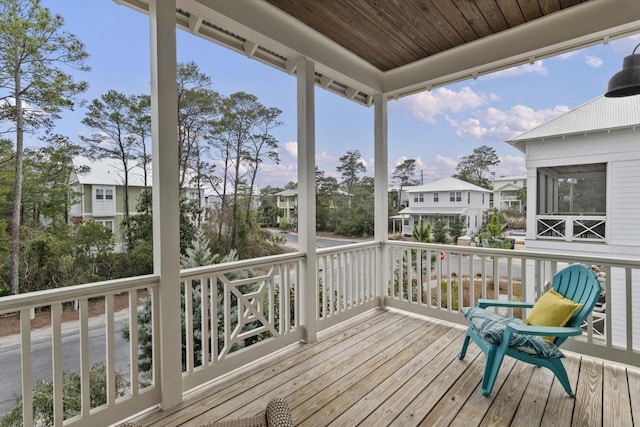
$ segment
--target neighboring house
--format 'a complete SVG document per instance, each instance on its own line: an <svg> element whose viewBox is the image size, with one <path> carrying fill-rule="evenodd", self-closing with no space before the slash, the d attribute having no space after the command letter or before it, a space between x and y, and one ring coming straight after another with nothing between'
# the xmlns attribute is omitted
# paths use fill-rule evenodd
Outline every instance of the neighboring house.
<svg viewBox="0 0 640 427"><path fill-rule="evenodd" d="M640 97L608 98L600 96L563 115L506 142L526 154L527 176L527 226L526 245L528 250L588 256L609 256L624 259L640 259L640 222L638 218L640 206ZM626 338L625 299L621 297L615 301L605 301L608 307L615 306L612 311L614 343L624 344ZM613 295L623 296L626 282L623 272L617 269L611 276L611 286L619 289ZM632 303L635 314L640 313L640 298L637 293ZM634 340L640 340L640 330L635 329Z"/></svg>
<svg viewBox="0 0 640 427"><path fill-rule="evenodd" d="M499 211L515 211L521 213L523 212L526 205L522 203L523 202L517 198L522 188L526 188L526 176L505 176L493 179L493 208Z"/></svg>
<svg viewBox="0 0 640 427"><path fill-rule="evenodd" d="M276 203L277 207L281 212L277 218L278 224L284 219L287 224L295 224L297 220L298 189L293 189L286 189L276 194L277 198Z"/></svg>
<svg viewBox="0 0 640 427"><path fill-rule="evenodd" d="M492 191L452 177L448 177L433 182L417 186L408 186L403 189L403 196L408 206L398 213L403 222L402 231L403 235L411 235L413 228L422 219L425 224L434 224L437 217L443 218L446 227L457 217L462 216L466 217L467 222L466 235L474 237L483 225L484 214L489 210L489 197Z"/></svg>
<svg viewBox="0 0 640 427"><path fill-rule="evenodd" d="M388 200L389 206L390 206L396 209L400 209L402 200L401 199L401 194L399 188L392 185L388 185Z"/></svg>
<svg viewBox="0 0 640 427"><path fill-rule="evenodd" d="M214 189L210 186L206 186L201 189L203 196L201 200L202 208L204 209L206 218L218 215L222 206L223 197L222 196L222 188L220 187ZM261 204L261 196L259 187L254 188L254 189L251 201L251 209L256 210L260 208ZM233 188L228 188L225 197L227 207L233 203ZM247 198L247 193L239 193L239 202ZM242 206L246 207L246 203ZM195 192L195 193L197 197L197 192Z"/></svg>
<svg viewBox="0 0 640 427"><path fill-rule="evenodd" d="M73 194L70 201L70 215L77 223L78 219L83 222L92 220L108 228L115 236L115 251L121 251L124 240L122 230L122 222L124 218L124 172L121 162L117 159L100 159L94 160L81 156L77 156L72 159L74 169L69 180ZM130 160L129 165L129 215L137 215L136 207L145 188L144 181L144 170L136 161ZM197 189L189 188L183 190L185 196L188 200L196 202L198 198ZM151 188L152 178L150 170L147 175L148 188Z"/></svg>

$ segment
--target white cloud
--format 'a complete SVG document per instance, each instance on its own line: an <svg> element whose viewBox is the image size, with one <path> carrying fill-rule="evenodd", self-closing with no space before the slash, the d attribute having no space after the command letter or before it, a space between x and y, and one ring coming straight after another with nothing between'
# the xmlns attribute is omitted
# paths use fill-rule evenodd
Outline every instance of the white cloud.
<svg viewBox="0 0 640 427"><path fill-rule="evenodd" d="M334 156L330 155L327 151L323 150L322 151L316 152L316 163L319 165L333 164L337 162L337 158Z"/></svg>
<svg viewBox="0 0 640 427"><path fill-rule="evenodd" d="M481 76L480 79L491 79L508 77L512 77L524 74L528 74L532 73L540 75L547 75L547 70L544 65L544 61L540 60L541 61L536 61L532 64L526 64L495 72L484 76Z"/></svg>
<svg viewBox="0 0 640 427"><path fill-rule="evenodd" d="M269 185L276 187L282 187L291 181L296 182L298 181L297 172L297 164L280 164L266 163L261 165L259 171L259 182L263 183L262 186Z"/></svg>
<svg viewBox="0 0 640 427"><path fill-rule="evenodd" d="M517 105L506 111L491 107L478 112L477 116L460 121L449 117L448 120L451 125L456 128L456 135L462 139L476 139L482 141L505 141L523 132L539 125L569 111L569 107L560 105L552 108L540 110L535 110L530 107L523 105Z"/></svg>
<svg viewBox="0 0 640 427"><path fill-rule="evenodd" d="M577 55L577 51L572 51L562 54L558 55L557 57L563 60L566 60L571 58L576 55Z"/></svg>
<svg viewBox="0 0 640 427"><path fill-rule="evenodd" d="M458 163L457 159L452 158L439 155L436 155L436 164L440 170L444 170L446 169L451 171L454 172Z"/></svg>
<svg viewBox="0 0 640 427"><path fill-rule="evenodd" d="M394 164L394 167L396 167L402 164L404 161L410 159L407 156L403 155L398 158L397 159Z"/></svg>
<svg viewBox="0 0 640 427"><path fill-rule="evenodd" d="M416 173L414 177L418 183L426 183L452 175L455 171L458 161L453 158L443 156L439 154L435 156L435 161L428 163L420 157L415 157ZM400 156L395 162L391 162L389 166L389 182L392 184L398 184L391 177L396 167L409 157L406 156Z"/></svg>
<svg viewBox="0 0 640 427"><path fill-rule="evenodd" d="M465 86L457 92L447 88L439 88L430 92L424 92L407 98L401 102L405 103L414 116L418 119L425 122L435 124L437 123L437 117L448 112L457 113L475 109L486 104L491 100L497 99L496 95L479 93L474 91L469 87Z"/></svg>
<svg viewBox="0 0 640 427"><path fill-rule="evenodd" d="M527 172L526 167L525 159L524 155L520 156L514 155L508 155L506 156L500 157L500 162L495 171L496 172L495 177L505 176L525 176Z"/></svg>
<svg viewBox="0 0 640 427"><path fill-rule="evenodd" d="M367 170L366 175L371 176L373 176L374 172L373 169L375 166L375 159L376 158L372 157L367 160L368 159L361 158L361 163L365 166Z"/></svg>
<svg viewBox="0 0 640 427"><path fill-rule="evenodd" d="M418 157L415 158L416 162L416 169L419 170L423 170L426 168L426 164L422 158L418 156Z"/></svg>
<svg viewBox="0 0 640 427"><path fill-rule="evenodd" d="M285 152L289 154L292 158L297 159L297 152L298 146L297 141L288 141L290 142L286 142L283 146Z"/></svg>
<svg viewBox="0 0 640 427"><path fill-rule="evenodd" d="M603 65L603 60L596 56L590 55L585 57L586 64L593 68L598 68Z"/></svg>
<svg viewBox="0 0 640 427"><path fill-rule="evenodd" d="M435 156L435 160L433 163L425 164L421 159L420 164L420 168L418 169L416 178L423 183L427 183L453 175L455 171L458 162L457 159L443 156L439 154Z"/></svg>

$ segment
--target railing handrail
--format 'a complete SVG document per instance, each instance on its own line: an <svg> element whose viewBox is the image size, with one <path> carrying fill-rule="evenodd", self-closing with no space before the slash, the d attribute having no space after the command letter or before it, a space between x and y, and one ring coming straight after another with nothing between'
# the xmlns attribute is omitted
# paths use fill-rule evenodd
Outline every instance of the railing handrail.
<svg viewBox="0 0 640 427"><path fill-rule="evenodd" d="M223 274L231 271L248 268L254 268L290 261L297 261L305 258L306 254L303 252L297 252L295 253L291 253L267 256L265 257L228 262L207 266L197 267L186 269L182 269L180 273L180 278L185 279L210 274Z"/></svg>
<svg viewBox="0 0 640 427"><path fill-rule="evenodd" d="M348 251L356 249L362 249L372 247L382 246L383 242L379 241L368 241L364 242L361 242L344 245L318 249L316 251L316 255L324 255Z"/></svg>
<svg viewBox="0 0 640 427"><path fill-rule="evenodd" d="M89 283L39 291L31 292L23 294L13 295L0 298L0 313L14 312L24 308L29 307L49 304L53 301L59 301L72 300L119 292L138 287L147 287L159 285L159 276L154 274Z"/></svg>
<svg viewBox="0 0 640 427"><path fill-rule="evenodd" d="M385 243L390 246L405 247L420 249L428 249L445 251L447 252L471 254L486 256L497 256L502 257L506 256L514 258L521 258L542 261L549 261L550 259L557 258L558 253L521 250L516 251L509 249L490 248L426 243L412 242L406 242L394 240ZM640 260L627 258L599 256L571 255L562 254L562 260L569 262L579 262L589 264L600 264L604 262L605 264L617 267L623 267L640 268Z"/></svg>
<svg viewBox="0 0 640 427"><path fill-rule="evenodd" d="M559 213L554 213L540 214L536 215L536 219L547 219L570 218L579 218L599 220L605 219L606 221L607 217L606 214L602 213L589 214L575 213L567 213L557 212Z"/></svg>

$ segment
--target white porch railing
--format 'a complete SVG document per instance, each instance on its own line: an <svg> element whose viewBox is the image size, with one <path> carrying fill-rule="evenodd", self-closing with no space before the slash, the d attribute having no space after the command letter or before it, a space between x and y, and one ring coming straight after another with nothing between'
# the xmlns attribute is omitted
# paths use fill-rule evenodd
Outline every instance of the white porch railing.
<svg viewBox="0 0 640 427"><path fill-rule="evenodd" d="M546 289L552 275L567 263L582 262L595 268L600 274L605 310L589 317L586 323L583 337L570 340L563 347L580 353L633 365L640 366L640 327L640 291L632 285L640 279L640 261L608 258L536 253L532 252L392 241L388 243L389 271L388 294L384 305L453 322L467 324L457 310L464 306L474 305L479 298L500 298L534 302ZM526 313L519 312L515 315L526 317Z"/></svg>
<svg viewBox="0 0 640 427"><path fill-rule="evenodd" d="M370 242L317 250L318 278L317 290L318 294L318 310L319 330L329 327L379 305L380 301L376 294L375 268L377 252L380 247L379 243Z"/></svg>
<svg viewBox="0 0 640 427"><path fill-rule="evenodd" d="M537 229L536 238L572 241L602 242L606 242L606 216L594 216L580 215L576 216L558 215L536 215Z"/></svg>
<svg viewBox="0 0 640 427"><path fill-rule="evenodd" d="M139 306L139 293L147 294L153 311L157 312L157 294L159 283L157 276L142 276L105 282L81 285L14 296L0 298L0 314L5 322L9 316L18 316L20 324L20 332L17 342L11 342L5 336L0 342L7 359L3 361L3 394L9 393L23 396L22 415L24 426L53 424L59 427L63 424L85 426L105 425L118 421L123 415L135 413L160 403L160 389L153 384L153 378L157 377L157 369L150 373L151 383L146 382L138 369L139 358L137 314ZM46 420L34 419L32 387L44 380L53 382L53 419ZM98 408L92 407L90 376L91 367L96 361L105 363L106 403ZM64 371L79 373L81 388L79 415L72 416L63 387ZM31 315L35 310L50 312L50 326L42 329L31 329ZM105 306L97 325L90 316L89 307L98 301ZM125 324L131 332L129 342L116 348L116 342ZM72 310L77 307L77 322L63 322L63 312ZM19 390L7 390L8 385L16 383L9 379L12 373L19 374L21 386ZM127 308L117 312L114 303L115 297L128 299ZM153 330L157 332L157 318L152 318ZM153 335L151 345L157 344L159 337ZM42 362L36 356L43 358L47 369L43 369ZM127 384L125 388L119 387L123 379ZM17 352L18 358L7 356ZM123 366L122 359L129 362Z"/></svg>
<svg viewBox="0 0 640 427"><path fill-rule="evenodd" d="M181 275L183 302L183 392L190 389L304 338L302 329L299 299L301 261L305 258L303 254L295 253L184 270Z"/></svg>
<svg viewBox="0 0 640 427"><path fill-rule="evenodd" d="M584 336L566 343L567 349L594 356L639 366L640 360L640 297L632 282L640 280L640 261L590 257L577 257L507 250L391 241L386 244L371 242L319 250L317 254L317 284L300 283L306 257L300 252L181 271L182 310L174 321L183 322L182 390L186 391L305 338L300 286L311 286L316 309L316 330L322 330L377 306L383 305L448 321L465 324L457 309L481 298L496 297L532 301L543 292L551 275L566 263L579 262L600 266L606 310L586 322ZM25 395L24 415L25 425L33 424L32 399L34 347L41 342L30 326L29 315L33 308L51 311L51 328L44 341L48 342L54 392L55 425L102 425L116 422L160 403L162 386L156 379L160 368L157 299L159 280L155 275L77 286L0 299L0 314L18 313L22 327L17 346L22 359L14 369L21 373L22 388L15 393ZM68 418L62 392L64 363L69 352L79 354L79 361L74 369L80 374L82 389L80 415ZM97 358L106 362L108 402L98 408L91 408L88 380L90 363ZM92 330L88 308L93 299L105 300L105 316L97 323L104 331L104 354L97 355L89 340ZM144 330L150 331L154 352L149 373L137 366L145 354L141 350ZM62 321L61 311L77 300L79 321L72 327ZM114 297L123 294L129 299L127 308L119 312L114 308ZM118 339L122 322L131 331L129 343ZM128 384L121 393L115 385L120 372ZM122 372L116 357L124 352L128 362ZM143 292L148 295L148 303L140 303L138 295ZM151 306L151 317L145 318L144 304ZM68 343L70 335L79 337L74 347Z"/></svg>

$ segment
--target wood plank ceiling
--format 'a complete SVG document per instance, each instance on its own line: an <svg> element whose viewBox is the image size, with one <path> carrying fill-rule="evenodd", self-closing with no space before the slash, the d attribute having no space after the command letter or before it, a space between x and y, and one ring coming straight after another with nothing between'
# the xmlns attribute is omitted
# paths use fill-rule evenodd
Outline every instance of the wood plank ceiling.
<svg viewBox="0 0 640 427"><path fill-rule="evenodd" d="M594 0L325 0L265 0L269 3L362 58L382 71L387 71L453 48L518 26L581 3Z"/></svg>

